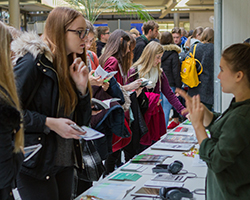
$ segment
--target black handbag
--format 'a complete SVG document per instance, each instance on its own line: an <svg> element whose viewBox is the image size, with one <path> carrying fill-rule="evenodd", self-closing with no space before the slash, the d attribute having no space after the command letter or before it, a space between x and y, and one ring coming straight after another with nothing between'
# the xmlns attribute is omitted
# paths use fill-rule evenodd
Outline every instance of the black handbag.
<svg viewBox="0 0 250 200"><path fill-rule="evenodd" d="M101 158L92 141L90 140L88 140L80 139L80 143L81 147L83 164L82 169L78 169L77 171L77 175L79 179L90 182L97 181L98 181L100 177L101 177L105 170L105 168L102 162Z"/></svg>

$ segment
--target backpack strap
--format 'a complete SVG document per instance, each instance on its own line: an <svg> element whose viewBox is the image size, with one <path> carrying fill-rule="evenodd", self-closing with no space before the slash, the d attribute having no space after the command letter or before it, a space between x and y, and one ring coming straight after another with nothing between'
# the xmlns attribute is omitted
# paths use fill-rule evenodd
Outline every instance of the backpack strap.
<svg viewBox="0 0 250 200"><path fill-rule="evenodd" d="M195 62L196 60L199 64L201 68L199 72L199 73L196 74L199 75L201 74L203 70L203 66L202 65L198 59L195 59ZM197 45L196 43L193 50L193 57L195 58L196 47Z"/></svg>
<svg viewBox="0 0 250 200"><path fill-rule="evenodd" d="M193 56L195 57L196 48L197 44L195 44L193 51Z"/></svg>

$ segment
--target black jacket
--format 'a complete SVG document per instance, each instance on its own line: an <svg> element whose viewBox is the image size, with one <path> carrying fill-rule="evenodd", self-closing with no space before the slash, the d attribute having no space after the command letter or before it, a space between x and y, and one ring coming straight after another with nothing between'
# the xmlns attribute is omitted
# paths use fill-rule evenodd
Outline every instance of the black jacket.
<svg viewBox="0 0 250 200"><path fill-rule="evenodd" d="M14 50L16 56L21 55L22 47L20 47L20 43L24 43L23 49L28 49L29 51L18 59L15 59L16 63L14 69L18 93L23 107L25 134L25 146L28 146L41 143L42 147L36 155L22 165L21 172L38 179L49 179L52 174L57 147L56 133L48 129L45 125L46 117L58 117L59 107L59 86L57 72L53 69L53 65L49 59L49 54L48 49L43 42L33 35L30 36L33 42L30 47L28 43L24 41L19 41L29 34L26 33L12 45L12 50ZM73 120L79 125L88 125L91 117L90 95L88 93L82 97L78 94L78 103L75 110ZM82 167L82 163L78 139L74 140L75 154L77 158L77 165ZM40 84L29 105L27 103L37 83ZM41 48L37 52L35 48L32 52L32 48L37 45ZM37 44L33 46L33 44L37 39Z"/></svg>
<svg viewBox="0 0 250 200"><path fill-rule="evenodd" d="M98 39L96 43L97 51L97 55L99 58L102 54L102 50L106 44L107 43L104 43L99 40Z"/></svg>
<svg viewBox="0 0 250 200"><path fill-rule="evenodd" d="M176 45L172 44L168 44L170 45L164 45L163 47L164 49L164 53L161 60L161 66L169 82L170 87L176 87L181 88L182 82L181 83L180 71L181 69L180 64L178 52L179 53L181 52L181 48Z"/></svg>
<svg viewBox="0 0 250 200"><path fill-rule="evenodd" d="M21 167L22 162L24 157L22 153L13 153L14 145L14 140L13 142L14 134L14 130L18 130L20 126L20 114L18 110L14 107L9 104L0 96L0 200L8 200L14 198L10 195L13 183ZM1 87L0 88L2 91ZM4 91L5 94L5 90Z"/></svg>
<svg viewBox="0 0 250 200"><path fill-rule="evenodd" d="M148 40L147 40L142 36L138 37L136 39L136 45L134 51L134 55L133 62L135 63L140 57L144 49L148 43Z"/></svg>

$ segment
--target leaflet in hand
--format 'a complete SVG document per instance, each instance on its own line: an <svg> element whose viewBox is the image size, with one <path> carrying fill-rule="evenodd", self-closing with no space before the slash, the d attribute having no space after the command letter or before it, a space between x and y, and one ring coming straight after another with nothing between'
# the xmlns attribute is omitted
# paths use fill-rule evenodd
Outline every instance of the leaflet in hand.
<svg viewBox="0 0 250 200"><path fill-rule="evenodd" d="M142 81L140 87L145 87L152 84L152 81L149 80L145 78L141 78Z"/></svg>
<svg viewBox="0 0 250 200"><path fill-rule="evenodd" d="M91 109L95 110L99 110L108 109L110 108L110 103L113 102L121 100L119 98L115 98L103 100L99 100L95 98L93 98L91 99L92 105L93 106L95 107Z"/></svg>
<svg viewBox="0 0 250 200"><path fill-rule="evenodd" d="M28 161L31 157L32 157L40 150L42 146L41 144L36 144L38 145L35 145L24 147L24 153L25 151L24 155L25 157L24 162Z"/></svg>
<svg viewBox="0 0 250 200"><path fill-rule="evenodd" d="M87 132L83 135L79 135L82 139L87 140L94 140L100 138L104 136L104 134L97 131L93 129L86 126L79 127L77 124L70 124L70 126L76 130L81 132L85 132L85 131Z"/></svg>
<svg viewBox="0 0 250 200"><path fill-rule="evenodd" d="M101 79L105 79L104 82L108 82L117 72L118 71L109 72L109 73L107 72L99 65L95 71L94 75L95 77L99 77L99 75Z"/></svg>

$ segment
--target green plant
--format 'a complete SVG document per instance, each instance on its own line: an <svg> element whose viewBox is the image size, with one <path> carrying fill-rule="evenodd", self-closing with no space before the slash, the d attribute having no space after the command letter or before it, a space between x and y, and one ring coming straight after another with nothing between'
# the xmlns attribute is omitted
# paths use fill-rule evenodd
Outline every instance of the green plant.
<svg viewBox="0 0 250 200"><path fill-rule="evenodd" d="M76 9L82 12L85 18L89 20L93 23L97 20L97 19L102 13L107 11L111 12L115 12L128 15L137 15L141 20L146 21L154 19L149 15L147 11L143 10L145 7L144 5L132 3L130 0L64 0Z"/></svg>

